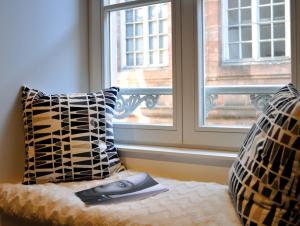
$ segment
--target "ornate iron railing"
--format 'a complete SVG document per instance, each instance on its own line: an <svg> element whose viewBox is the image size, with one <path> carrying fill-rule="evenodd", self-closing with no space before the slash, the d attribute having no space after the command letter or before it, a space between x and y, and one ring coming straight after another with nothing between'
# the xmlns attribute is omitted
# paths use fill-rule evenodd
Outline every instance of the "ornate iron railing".
<svg viewBox="0 0 300 226"><path fill-rule="evenodd" d="M244 86L214 86L206 87L205 90L205 95L206 101L205 112L206 116L207 114L212 108L216 106L216 101L219 95L249 95L250 97L251 104L256 108L256 110L260 111L265 107L266 103L270 100L274 93L279 90L281 86L275 85L269 86L265 85L261 86L247 85L248 86L242 85Z"/></svg>
<svg viewBox="0 0 300 226"><path fill-rule="evenodd" d="M116 110L117 114L115 114L115 118L119 119L123 119L126 118L135 111L138 107L139 106L144 103L147 109L154 109L157 104L158 100L161 95L172 95L172 88L136 88L132 89L128 88L122 88L119 93L118 99L117 101Z"/></svg>
<svg viewBox="0 0 300 226"><path fill-rule="evenodd" d="M250 100L252 105L258 110L262 110L267 102L272 96L281 86L274 85L270 86L258 86L248 85L246 86L212 86L206 87L204 91L206 100L205 109L205 114L207 114L212 108L216 106L216 101L219 95L250 95ZM133 88L135 89L127 88L122 88L119 94L116 107L116 113L115 118L119 119L123 119L127 117L135 111L140 105L144 104L147 109L151 109L155 108L161 95L172 95L172 88Z"/></svg>

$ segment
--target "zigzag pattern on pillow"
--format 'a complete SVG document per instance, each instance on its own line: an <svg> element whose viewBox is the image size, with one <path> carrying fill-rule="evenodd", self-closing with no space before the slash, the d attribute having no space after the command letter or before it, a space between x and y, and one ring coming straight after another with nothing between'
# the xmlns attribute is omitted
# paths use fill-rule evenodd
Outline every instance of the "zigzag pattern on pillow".
<svg viewBox="0 0 300 226"><path fill-rule="evenodd" d="M293 85L289 84L278 91L267 105L258 119L251 129L243 144L237 160L236 160L231 169L229 181L229 189L237 211L241 218L244 225L292 225L296 226L300 225L300 95Z"/></svg>
<svg viewBox="0 0 300 226"><path fill-rule="evenodd" d="M24 87L22 96L24 125L25 131L25 170L23 184L31 184L49 182L72 181L80 180L99 179L106 177L118 170L122 169L117 151L114 147L112 122L113 110L118 91L117 87L95 93L66 94L54 95L47 95L40 91Z"/></svg>

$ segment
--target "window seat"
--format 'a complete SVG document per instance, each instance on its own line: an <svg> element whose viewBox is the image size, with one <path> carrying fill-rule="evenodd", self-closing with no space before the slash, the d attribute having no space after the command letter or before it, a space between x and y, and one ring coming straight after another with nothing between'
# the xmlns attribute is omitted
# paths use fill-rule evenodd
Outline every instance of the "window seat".
<svg viewBox="0 0 300 226"><path fill-rule="evenodd" d="M170 190L152 197L142 200L125 202L117 204L104 205L100 205L88 207L75 196L74 192L124 178L136 173L132 171L124 171L104 180L99 180L79 182L73 182L56 184L50 183L39 185L3 184L0 185L0 210L6 214L23 218L27 220L49 224L70 225L159 225L229 225L233 226L241 224L238 217L235 212L229 195L227 186L214 183L193 182L193 181L188 182L159 178L155 179L161 183L168 186Z"/></svg>

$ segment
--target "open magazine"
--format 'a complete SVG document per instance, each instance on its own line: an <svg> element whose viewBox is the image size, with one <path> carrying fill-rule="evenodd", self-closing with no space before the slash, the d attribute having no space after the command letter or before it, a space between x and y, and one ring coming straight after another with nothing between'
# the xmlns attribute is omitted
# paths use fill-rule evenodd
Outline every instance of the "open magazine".
<svg viewBox="0 0 300 226"><path fill-rule="evenodd" d="M104 203L113 203L138 199L142 199L158 194L158 193L168 191L168 188L165 186L160 184L156 181L150 176L146 173L142 173L135 175L122 180L117 181L106 184L101 185L88 189L74 193L87 205L92 205Z"/></svg>

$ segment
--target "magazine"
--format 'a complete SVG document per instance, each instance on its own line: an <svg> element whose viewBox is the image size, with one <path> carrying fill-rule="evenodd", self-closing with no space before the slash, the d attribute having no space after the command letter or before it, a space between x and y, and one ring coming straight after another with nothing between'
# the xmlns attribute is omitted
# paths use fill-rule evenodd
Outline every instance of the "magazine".
<svg viewBox="0 0 300 226"><path fill-rule="evenodd" d="M88 189L74 193L86 204L89 205L113 203L126 201L133 200L142 199L158 194L158 193L168 191L168 188L165 186L160 184L156 181L150 176L146 173L142 173L117 181L106 184L101 185Z"/></svg>

